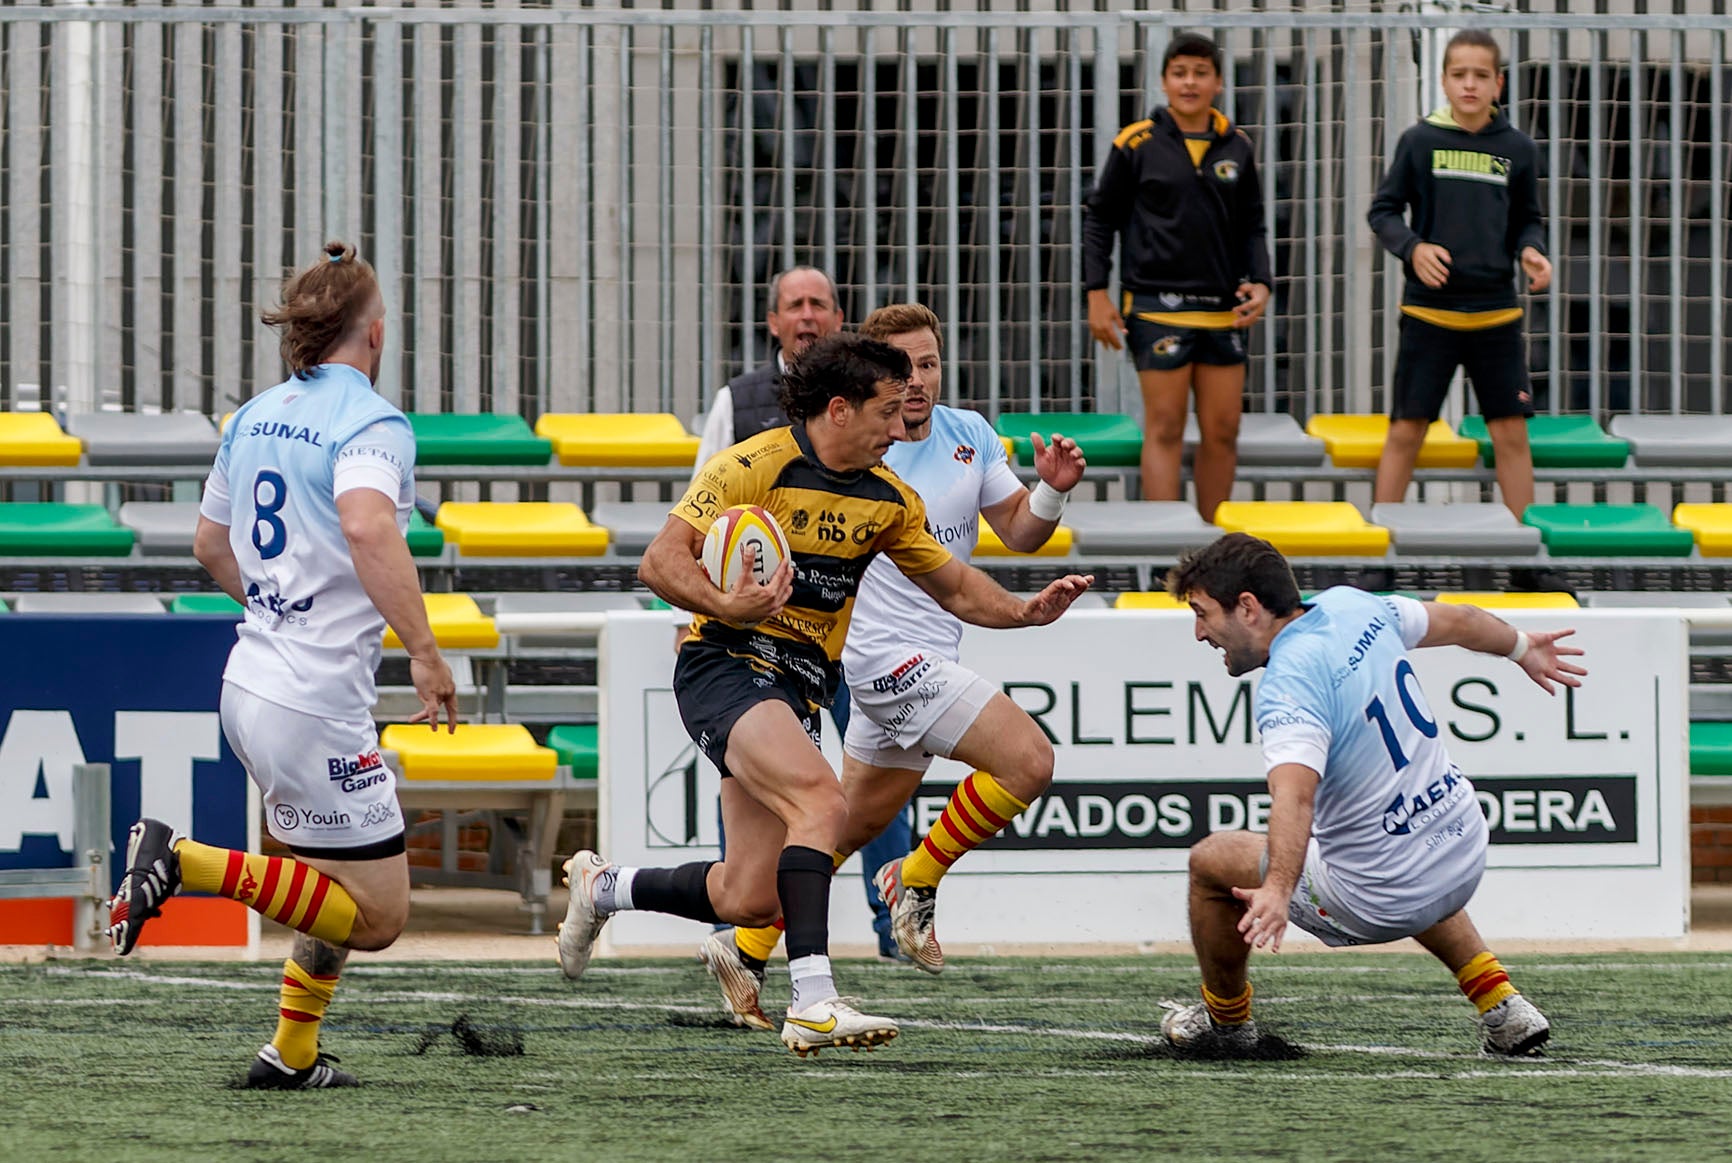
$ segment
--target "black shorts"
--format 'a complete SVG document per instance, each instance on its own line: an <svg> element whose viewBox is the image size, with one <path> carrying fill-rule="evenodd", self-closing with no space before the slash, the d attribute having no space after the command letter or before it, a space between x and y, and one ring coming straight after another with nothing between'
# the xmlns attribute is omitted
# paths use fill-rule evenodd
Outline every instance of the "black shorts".
<svg viewBox="0 0 1732 1163"><path fill-rule="evenodd" d="M1439 416L1457 367L1464 369L1472 385L1482 415L1488 420L1534 415L1520 320L1496 327L1469 331L1449 329L1404 314L1400 321L1400 336L1392 393L1391 418L1434 422Z"/></svg>
<svg viewBox="0 0 1732 1163"><path fill-rule="evenodd" d="M749 653L700 640L685 642L678 651L673 681L676 702L686 731L725 778L732 775L725 763L729 735L740 717L763 701L784 701L794 712L816 746L822 738L819 711L807 698L798 683L780 670Z"/></svg>
<svg viewBox="0 0 1732 1163"><path fill-rule="evenodd" d="M1182 301L1177 307L1164 302L1160 296L1139 293L1127 296L1125 316L1127 346L1137 370L1175 370L1195 363L1217 366L1232 366L1245 363L1248 359L1244 330L1231 328L1220 329L1175 326L1140 318L1140 314L1216 308L1217 304Z"/></svg>

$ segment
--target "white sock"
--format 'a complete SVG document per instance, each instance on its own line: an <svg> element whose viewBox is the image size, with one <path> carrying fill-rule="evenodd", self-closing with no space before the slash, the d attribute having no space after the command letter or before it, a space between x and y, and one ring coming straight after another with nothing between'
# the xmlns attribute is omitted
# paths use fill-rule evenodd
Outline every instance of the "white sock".
<svg viewBox="0 0 1732 1163"><path fill-rule="evenodd" d="M830 960L825 954L810 954L790 961L789 966L792 988L789 1012L798 1014L813 1005L837 996L837 991L833 981Z"/></svg>
<svg viewBox="0 0 1732 1163"><path fill-rule="evenodd" d="M606 914L633 909L632 884L638 869L629 867L616 866L599 875L594 882L593 898L597 911Z"/></svg>

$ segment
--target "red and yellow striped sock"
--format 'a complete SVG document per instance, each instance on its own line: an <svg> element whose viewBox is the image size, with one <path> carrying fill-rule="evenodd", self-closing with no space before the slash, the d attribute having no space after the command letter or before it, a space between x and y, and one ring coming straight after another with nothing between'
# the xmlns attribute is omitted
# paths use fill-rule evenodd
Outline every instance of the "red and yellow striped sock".
<svg viewBox="0 0 1732 1163"><path fill-rule="evenodd" d="M1483 1014L1518 992L1510 982L1507 973L1493 954L1487 950L1477 955L1455 973L1462 992L1476 1005L1478 1013Z"/></svg>
<svg viewBox="0 0 1732 1163"><path fill-rule="evenodd" d="M1216 1025L1221 1026L1241 1025L1250 1020L1252 992L1252 986L1247 982L1242 992L1233 998L1222 998L1214 994L1205 986L1201 987L1201 994L1210 1015Z"/></svg>
<svg viewBox="0 0 1732 1163"><path fill-rule="evenodd" d="M268 918L331 944L341 945L351 936L358 909L352 897L337 882L299 861L218 848L183 839L176 846L183 887L191 891L209 893L237 900Z"/></svg>
<svg viewBox="0 0 1732 1163"><path fill-rule="evenodd" d="M969 775L954 791L943 813L920 844L902 863L901 882L910 887L935 887L956 860L1001 830L1028 805L1010 794L987 772L976 771Z"/></svg>
<svg viewBox="0 0 1732 1163"><path fill-rule="evenodd" d="M291 958L284 962L284 973L280 997L279 1022L272 1044L278 1051L285 1065L297 1070L307 1069L316 1061L320 1024L339 980L338 975L313 975Z"/></svg>

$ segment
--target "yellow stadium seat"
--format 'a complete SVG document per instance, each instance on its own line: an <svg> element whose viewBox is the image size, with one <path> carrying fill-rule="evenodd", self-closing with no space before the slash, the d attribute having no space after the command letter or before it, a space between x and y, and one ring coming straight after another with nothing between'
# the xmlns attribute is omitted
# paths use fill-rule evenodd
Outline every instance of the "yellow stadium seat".
<svg viewBox="0 0 1732 1163"><path fill-rule="evenodd" d="M381 747L396 752L405 781L469 781L484 782L554 780L559 759L553 750L537 744L522 724L459 724L453 734L445 729L431 730L424 724L392 724L381 733Z"/></svg>
<svg viewBox="0 0 1732 1163"><path fill-rule="evenodd" d="M1189 611L1188 604L1163 591L1120 592L1112 604L1115 609L1153 610L1180 610Z"/></svg>
<svg viewBox="0 0 1732 1163"><path fill-rule="evenodd" d="M1061 524L1056 527L1047 542L1040 548L1029 554L1018 553L1007 547L990 524L983 519L980 523L979 538L974 557L1057 557L1070 555L1075 534L1069 527Z"/></svg>
<svg viewBox="0 0 1732 1163"><path fill-rule="evenodd" d="M1349 502L1287 502L1224 502L1216 510L1215 523L1226 532L1245 532L1269 541L1286 556L1384 556L1390 543L1389 529L1366 522L1358 510Z"/></svg>
<svg viewBox="0 0 1732 1163"><path fill-rule="evenodd" d="M1443 604L1473 605L1485 608L1510 609L1570 609L1579 608L1579 602L1567 592L1492 592L1458 592L1437 594L1435 600Z"/></svg>
<svg viewBox="0 0 1732 1163"><path fill-rule="evenodd" d="M1674 525L1692 532L1698 550L1705 557L1732 556L1732 504L1683 503L1676 506L1671 514Z"/></svg>
<svg viewBox="0 0 1732 1163"><path fill-rule="evenodd" d="M1010 437L1001 435L1000 439L1004 448L1007 459L1014 463L1016 460L1014 440Z"/></svg>
<svg viewBox="0 0 1732 1163"><path fill-rule="evenodd" d="M1314 415L1306 426L1307 433L1323 440L1334 466L1344 468L1376 468L1387 439L1390 424L1388 416L1359 414ZM1457 468L1472 467L1477 463L1479 451L1475 441L1457 434L1442 420L1429 425L1416 465L1423 468Z"/></svg>
<svg viewBox="0 0 1732 1163"><path fill-rule="evenodd" d="M685 467L693 465L700 438L687 432L677 417L671 414L595 414L543 414L535 426L535 435L551 440L559 463L565 465L615 467Z"/></svg>
<svg viewBox="0 0 1732 1163"><path fill-rule="evenodd" d="M458 548L460 556L511 556L534 557L602 555L607 549L609 538L607 529L592 524L577 505L566 502L469 503L447 502L438 510L436 524Z"/></svg>
<svg viewBox="0 0 1732 1163"><path fill-rule="evenodd" d="M31 467L76 466L84 453L82 441L65 433L49 413L0 412L0 464Z"/></svg>
<svg viewBox="0 0 1732 1163"><path fill-rule="evenodd" d="M467 594L449 593L428 593L423 595L430 625L440 649L489 649L497 646L500 638L493 619L482 614L474 599ZM403 645L395 631L387 627L383 643L387 648L400 649Z"/></svg>

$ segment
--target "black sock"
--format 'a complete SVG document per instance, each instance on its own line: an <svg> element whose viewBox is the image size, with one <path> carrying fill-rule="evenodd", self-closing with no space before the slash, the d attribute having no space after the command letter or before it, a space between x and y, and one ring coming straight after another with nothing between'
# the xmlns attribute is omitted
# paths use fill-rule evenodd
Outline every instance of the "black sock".
<svg viewBox="0 0 1732 1163"><path fill-rule="evenodd" d="M801 846L789 846L783 850L778 864L777 881L785 928L786 954L790 961L812 954L827 954L829 896L834 869L833 854Z"/></svg>
<svg viewBox="0 0 1732 1163"><path fill-rule="evenodd" d="M693 862L673 868L644 868L637 871L631 883L631 898L634 908L671 914L709 923L716 923L719 919L711 903L707 889L707 873L715 862Z"/></svg>
<svg viewBox="0 0 1732 1163"><path fill-rule="evenodd" d="M744 967L753 972L760 975L766 972L767 966L766 961L747 954L736 945L735 952L738 959Z"/></svg>

